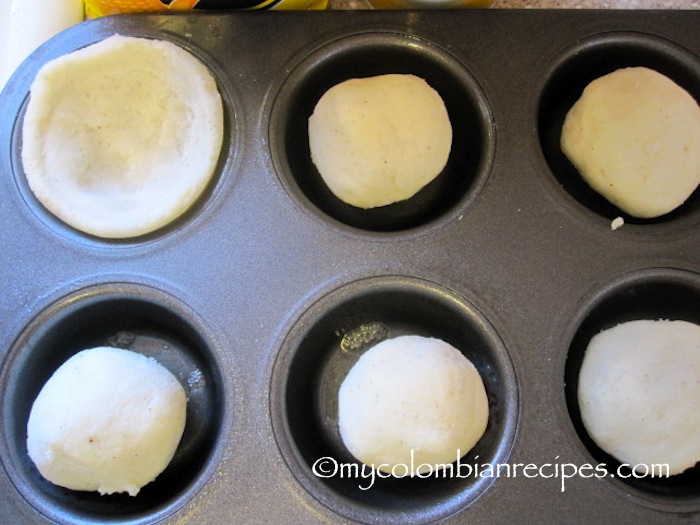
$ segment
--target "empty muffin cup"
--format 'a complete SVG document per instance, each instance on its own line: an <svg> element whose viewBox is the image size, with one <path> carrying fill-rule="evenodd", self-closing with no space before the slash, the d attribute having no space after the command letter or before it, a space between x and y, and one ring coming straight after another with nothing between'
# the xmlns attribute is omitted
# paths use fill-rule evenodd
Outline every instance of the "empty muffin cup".
<svg viewBox="0 0 700 525"><path fill-rule="evenodd" d="M507 350L495 330L479 310L465 298L435 283L414 278L389 276L370 278L349 283L322 297L298 318L282 345L273 371L271 396L273 429L281 452L292 473L311 495L329 508L347 518L366 523L428 523L440 520L465 508L489 487L493 480L477 475L480 466L506 461L512 447L518 412L518 391L513 368ZM442 339L461 351L475 366L484 382L489 404L489 416L486 431L474 447L446 471L435 469L425 476L410 476L410 471L387 477L371 476L372 469L362 467L345 448L338 427L338 392L343 379L364 352L380 341L402 335L417 335Z"/></svg>
<svg viewBox="0 0 700 525"><path fill-rule="evenodd" d="M4 443L0 450L3 462L15 487L35 509L49 519L62 524L117 523L149 524L159 522L186 504L204 486L216 465L223 445L221 437L227 417L227 405L223 390L224 381L216 359L217 347L205 324L183 303L166 293L150 287L136 284L110 283L82 289L62 298L44 310L30 322L11 347L0 377ZM97 492L75 491L54 485L41 476L27 453L27 423L32 405L43 385L58 367L78 351L101 346L124 348L155 359L178 379L187 396L186 423L183 435L173 458L165 470L133 497L123 493L101 496Z"/></svg>
<svg viewBox="0 0 700 525"><path fill-rule="evenodd" d="M322 218L368 232L398 232L422 227L441 219L466 201L473 200L487 179L495 147L495 132L488 103L477 82L464 65L438 46L417 37L396 33L368 33L340 38L316 50L296 64L281 86L271 109L269 137L272 158L282 183L296 200ZM350 79L392 74L412 74L421 78L440 95L446 107L453 130L452 146L447 163L440 174L411 198L388 205L364 209L347 204L333 194L321 177L311 158L309 143L308 120L322 95L332 87Z"/></svg>
<svg viewBox="0 0 700 525"><path fill-rule="evenodd" d="M696 466L679 474L667 476L661 468L654 471L635 473L620 461L601 449L589 435L583 423L578 398L579 374L586 350L591 338L602 331L632 320L681 320L700 325L700 276L687 271L663 268L654 268L626 274L609 283L594 293L572 325L564 378L565 399L574 429L587 453L592 457L592 463L605 464L608 472L613 474L605 478L609 484L627 497L631 497L640 504L671 512L691 512L700 510L700 467Z"/></svg>

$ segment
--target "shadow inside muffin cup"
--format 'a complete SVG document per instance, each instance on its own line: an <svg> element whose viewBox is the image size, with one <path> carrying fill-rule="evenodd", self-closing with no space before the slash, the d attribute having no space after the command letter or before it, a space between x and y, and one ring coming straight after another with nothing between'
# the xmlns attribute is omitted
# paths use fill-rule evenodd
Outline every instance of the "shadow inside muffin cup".
<svg viewBox="0 0 700 525"><path fill-rule="evenodd" d="M640 33L608 33L594 36L580 42L562 54L551 69L540 95L537 113L537 126L542 153L557 183L580 204L594 213L611 220L619 216L630 224L661 224L692 216L700 216L700 189L696 189L686 202L671 212L657 218L645 219L633 217L619 209L590 187L561 150L560 142L562 127L567 113L582 94L585 87L594 80L621 68L644 66L654 70L668 77L694 97L696 101L700 101L700 59L683 48L663 39Z"/></svg>
<svg viewBox="0 0 700 525"><path fill-rule="evenodd" d="M700 276L689 272L670 269L649 269L624 276L610 284L596 294L580 316L571 339L565 369L565 397L568 410L573 426L581 441L596 463L605 463L607 471L615 475L622 463L598 447L588 434L582 422L577 396L579 373L587 347L592 337L600 332L625 322L636 320L683 320L700 325ZM696 466L678 475L665 477L660 469L653 475L638 478L633 476L631 468L623 467L620 476L608 479L626 495L631 494L639 503L663 510L680 512L700 510L700 466Z"/></svg>
<svg viewBox="0 0 700 525"><path fill-rule="evenodd" d="M11 480L27 501L48 518L60 523L121 523L146 524L160 521L186 503L206 481L206 474L211 468L224 417L224 407L221 376L213 358L211 342L207 340L202 326L193 319L193 314L171 297L146 287L116 284L83 290L63 299L40 314L22 333L11 349L2 374L2 406L7 459L5 463ZM97 492L75 491L56 486L43 478L29 458L26 445L27 423L32 405L42 387L57 368L78 351L99 346L109 346L123 348L154 358L174 375L184 388L187 396L186 427L173 459L164 472L133 497L124 493L100 496Z"/></svg>
<svg viewBox="0 0 700 525"><path fill-rule="evenodd" d="M410 36L391 33L367 33L339 39L314 52L295 67L284 83L273 106L269 133L271 153L283 183L292 193L321 214L357 229L375 232L395 232L420 227L438 219L464 200L473 198L485 182L494 148L494 134L491 115L486 100L477 83L461 63L432 44ZM308 120L322 95L333 86L350 79L376 76L384 74L412 74L424 79L443 98L453 129L452 148L446 165L438 177L409 199L382 207L363 209L346 204L329 190L311 159L308 132Z"/></svg>
<svg viewBox="0 0 700 525"><path fill-rule="evenodd" d="M292 472L311 494L335 512L357 521L369 523L429 523L443 518L465 508L487 489L494 479L477 475L484 464L495 464L506 460L512 446L518 410L518 393L513 369L507 351L496 332L478 310L464 299L432 283L400 277L385 277L351 283L326 296L304 313L285 340L273 372L272 403L274 431L281 451ZM362 466L344 447L338 428L338 390L345 376L363 353L380 340L408 334L439 338L455 346L476 366L485 384L489 402L489 419L485 433L473 449L460 460L461 467L453 459L452 471L433 470L424 478L406 476L402 466L395 477L371 477L371 468ZM363 327L366 331L362 338L365 344L345 345Z"/></svg>

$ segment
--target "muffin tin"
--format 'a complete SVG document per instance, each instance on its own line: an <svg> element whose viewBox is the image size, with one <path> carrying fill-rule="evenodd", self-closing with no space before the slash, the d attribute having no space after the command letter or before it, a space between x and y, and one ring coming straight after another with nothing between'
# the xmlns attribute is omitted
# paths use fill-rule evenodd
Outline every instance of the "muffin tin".
<svg viewBox="0 0 700 525"><path fill-rule="evenodd" d="M40 48L21 66L0 96L1 241L5 262L0 269L1 353L0 523L348 523L474 523L522 521L585 523L600 521L659 523L694 521L700 508L700 467L670 479L596 479L589 471L563 480L564 465L607 464L613 474L619 465L591 442L581 424L575 395L578 370L588 338L603 328L634 318L678 318L700 323L700 195L697 191L678 211L653 221L628 218L587 189L558 149L559 130L565 113L589 80L623 66L646 65L669 75L700 101L700 11L463 11L255 12L117 16L90 21L62 33ZM102 240L76 232L50 215L30 193L21 169L21 124L32 79L44 62L115 33L171 40L199 57L215 75L224 101L226 138L212 186L186 216L150 236L118 241ZM102 344L121 346L154 356L178 376L189 396L187 429L172 465L136 498L66 491L42 480L25 453L26 423L31 403L49 374L74 352ZM343 340L372 340L407 332L440 337L457 346L476 364L485 380L491 410L487 434L462 461L479 467L482 475L374 480L346 475L319 475L317 459L352 462L338 435L335 392L365 345L343 345ZM442 175L412 199L390 207L361 212L338 201L324 187L309 157L306 121L321 93L343 79L383 73L411 73L424 77L444 98L454 129L453 151ZM483 476L486 464L511 466L511 475ZM621 229L610 229L617 215L626 219ZM529 463L541 469L541 476L522 469Z"/></svg>

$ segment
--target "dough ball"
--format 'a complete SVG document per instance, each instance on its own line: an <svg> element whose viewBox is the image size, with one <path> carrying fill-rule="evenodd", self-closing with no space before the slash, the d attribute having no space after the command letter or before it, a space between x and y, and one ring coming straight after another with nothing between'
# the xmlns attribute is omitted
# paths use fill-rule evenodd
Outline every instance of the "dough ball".
<svg viewBox="0 0 700 525"><path fill-rule="evenodd" d="M128 238L152 232L176 219L194 203L209 183L218 161L223 139L223 107L216 83L208 69L190 53L166 41L115 35L95 44L55 59L42 67L33 83L23 125L22 163L30 189L46 208L65 223L86 233L105 238Z"/></svg>
<svg viewBox="0 0 700 525"><path fill-rule="evenodd" d="M384 472L391 472L394 466L413 464L417 473L430 472L436 465L453 463L473 448L485 431L488 420L488 400L483 382L476 368L463 354L449 344L438 339L415 336L403 336L382 341L364 353L350 371L339 389L339 430L346 448L362 463L373 466ZM395 474L402 476L406 474L404 467L398 467Z"/></svg>
<svg viewBox="0 0 700 525"><path fill-rule="evenodd" d="M660 321L643 320L627 322L603 331L592 338L587 348L579 375L578 398L582 419L587 432L599 447L630 467L641 465L668 464L670 474L677 474L695 465L700 459L700 348L700 326L684 321ZM644 467L637 467L637 472L646 473Z"/></svg>
<svg viewBox="0 0 700 525"><path fill-rule="evenodd" d="M364 209L388 205L411 197L440 174L447 162L452 145L452 129L446 108L439 94L422 79L413 75L390 74L374 77L347 80L329 89L318 102L308 124L311 157L321 176L333 194L346 203Z"/></svg>
<svg viewBox="0 0 700 525"><path fill-rule="evenodd" d="M131 351L107 347L100 347L79 352L60 366L44 385L31 409L27 430L27 444L29 455L41 474L51 483L74 490L97 491L102 495L125 491L134 497L143 486L154 480L170 463L184 431L186 414L186 396L183 388L174 376L156 361Z"/></svg>
<svg viewBox="0 0 700 525"><path fill-rule="evenodd" d="M700 108L691 95L664 75L644 67L634 67L619 70L592 81L566 116L561 135L562 150L590 186L617 207L632 216L642 218L654 218L668 213L684 203L700 183Z"/></svg>

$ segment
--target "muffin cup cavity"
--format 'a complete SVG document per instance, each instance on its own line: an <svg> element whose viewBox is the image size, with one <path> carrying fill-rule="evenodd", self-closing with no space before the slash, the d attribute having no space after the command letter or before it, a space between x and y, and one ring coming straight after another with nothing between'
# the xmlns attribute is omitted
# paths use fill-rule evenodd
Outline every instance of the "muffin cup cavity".
<svg viewBox="0 0 700 525"><path fill-rule="evenodd" d="M458 295L431 282L401 277L383 277L352 282L326 295L301 315L284 341L273 372L272 385L272 409L273 427L282 455L296 479L320 502L345 517L366 523L429 523L443 518L465 508L487 489L492 481L474 474L465 464L475 469L486 463L496 464L507 459L513 442L518 410L518 392L513 369L507 351L497 333L476 307ZM398 471L396 477L381 478L355 460L344 446L338 430L338 390L344 378L363 352L382 340L408 334L440 338L453 345L475 364L484 382L489 400L489 422L485 433L472 450L452 466L452 476L433 469L430 476L411 478Z"/></svg>
<svg viewBox="0 0 700 525"><path fill-rule="evenodd" d="M132 34L128 31L124 31L125 36L137 37L167 41L185 50L205 65L216 81L223 106L223 141L216 166L207 185L193 203L180 215L170 222L151 232L137 236L122 238L111 238L96 236L78 229L64 222L45 207L30 189L24 170L22 160L22 137L24 120L30 97L29 90L24 98L17 101L18 111L10 139L10 159L16 187L24 203L33 216L53 233L69 241L89 246L109 248L144 245L152 243L181 231L199 216L214 198L223 183L225 173L231 171L237 141L239 137L238 123L235 114L235 92L230 81L217 63L205 52L174 36L157 32L144 31L140 34ZM111 35L105 34L98 38L94 34L90 40L52 40L43 47L47 51L22 66L37 71L52 58L62 56L96 43Z"/></svg>
<svg viewBox="0 0 700 525"><path fill-rule="evenodd" d="M0 377L4 440L3 461L13 483L26 500L47 518L62 524L117 523L149 524L158 522L175 512L194 496L205 483L214 463L226 410L221 373L214 356L215 347L204 326L189 309L172 296L146 286L116 283L96 286L81 290L63 298L39 314L26 328L11 347ZM78 351L99 346L109 346L127 349L155 359L178 378L188 398L186 427L174 457L166 470L133 497L123 494L101 496L95 492L74 491L54 485L41 476L27 454L26 441L27 422L32 405L43 385L58 367Z"/></svg>
<svg viewBox="0 0 700 525"><path fill-rule="evenodd" d="M646 270L624 275L596 292L573 325L565 368L565 393L566 403L573 427L581 442L595 463L605 463L609 472L616 472L621 462L599 448L587 433L582 421L577 398L579 373L586 350L591 338L600 332L625 322L636 320L683 320L700 325L700 275L681 270L661 268ZM605 479L625 496L632 498L641 505L672 512L700 511L700 466L696 466L682 473L668 477L663 476L662 470L646 477L635 477L630 468L622 467L623 476Z"/></svg>
<svg viewBox="0 0 700 525"><path fill-rule="evenodd" d="M621 68L643 66L654 70L668 77L694 97L696 101L700 101L700 58L680 46L656 36L632 32L599 34L581 41L568 49L556 59L541 90L537 112L537 126L541 150L557 185L590 212L611 220L619 216L628 224L639 225L650 225L691 221L696 224L700 217L700 190L696 190L685 203L669 213L652 219L645 219L633 217L617 208L589 186L561 150L560 142L562 126L567 113L578 99L587 85L594 80Z"/></svg>
<svg viewBox="0 0 700 525"><path fill-rule="evenodd" d="M463 202L473 200L487 178L494 149L495 133L488 104L476 81L459 61L433 44L412 36L387 32L383 33L365 33L339 39L320 48L302 60L291 72L282 85L271 110L269 137L272 158L282 182L289 192L306 207L322 217L361 230L372 232L397 232L421 227L439 219ZM329 190L311 159L308 134L308 120L321 96L333 86L350 79L374 76L391 73L415 75L422 78L439 93L446 106L453 129L452 147L446 166L438 177L409 199L382 207L362 209L344 203Z"/></svg>

